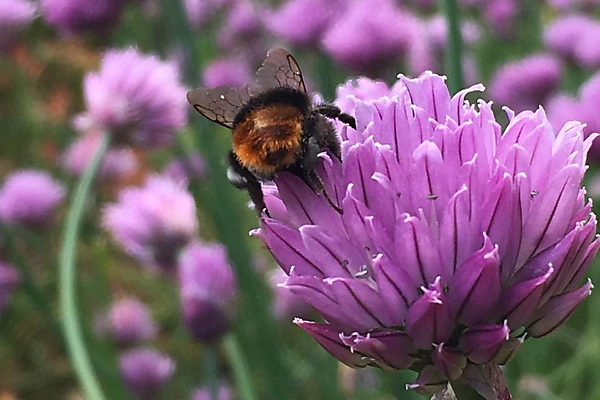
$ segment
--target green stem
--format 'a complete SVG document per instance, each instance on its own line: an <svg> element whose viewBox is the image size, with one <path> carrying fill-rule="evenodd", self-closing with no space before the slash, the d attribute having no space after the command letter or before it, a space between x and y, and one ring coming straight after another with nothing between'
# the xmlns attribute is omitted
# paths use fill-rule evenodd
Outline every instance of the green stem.
<svg viewBox="0 0 600 400"><path fill-rule="evenodd" d="M71 205L66 219L62 246L59 262L60 303L63 328L67 346L71 360L80 384L84 392L84 397L88 400L104 400L105 398L95 373L85 344L78 314L76 294L76 260L78 236L85 205L92 183L96 175L102 160L109 146L110 138L109 134L104 134L99 148L78 183L71 201Z"/></svg>
<svg viewBox="0 0 600 400"><path fill-rule="evenodd" d="M205 349L205 372L206 382L208 390L210 396L210 400L219 400L218 363L216 348L212 345L208 345Z"/></svg>
<svg viewBox="0 0 600 400"><path fill-rule="evenodd" d="M236 383L237 388L238 388L241 400L256 400L255 392L247 365L236 339L233 335L229 335L223 339L223 343L226 353L231 365Z"/></svg>
<svg viewBox="0 0 600 400"><path fill-rule="evenodd" d="M443 0L444 12L445 11L448 30L448 43L446 47L446 71L448 78L448 86L452 95L463 88L462 59L462 40L458 5L456 0Z"/></svg>

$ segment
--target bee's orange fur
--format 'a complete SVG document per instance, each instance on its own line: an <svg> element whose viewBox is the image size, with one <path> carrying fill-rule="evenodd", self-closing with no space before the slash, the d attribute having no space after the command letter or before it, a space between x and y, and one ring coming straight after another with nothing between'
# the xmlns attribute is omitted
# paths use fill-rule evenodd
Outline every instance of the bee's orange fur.
<svg viewBox="0 0 600 400"><path fill-rule="evenodd" d="M274 104L259 108L250 112L245 119L233 129L233 149L241 164L247 168L265 176L271 175L288 167L294 163L301 154L301 145L303 125L303 116L298 108L284 104ZM276 163L268 159L269 155L273 155L280 153Z"/></svg>

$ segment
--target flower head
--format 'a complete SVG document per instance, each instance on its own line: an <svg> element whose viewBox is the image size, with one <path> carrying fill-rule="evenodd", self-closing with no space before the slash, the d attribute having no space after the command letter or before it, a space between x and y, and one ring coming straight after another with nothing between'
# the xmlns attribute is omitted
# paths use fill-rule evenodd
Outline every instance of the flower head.
<svg viewBox="0 0 600 400"><path fill-rule="evenodd" d="M67 149L63 155L62 164L68 173L76 177L80 177L83 173L95 155L100 145L101 139L101 135L94 133L89 133L77 138ZM116 148L108 151L102 161L97 178L104 181L117 180L134 172L138 167L138 162L134 153L130 148Z"/></svg>
<svg viewBox="0 0 600 400"><path fill-rule="evenodd" d="M278 10L269 12L268 11L265 20L266 27L274 34L297 46L305 46L316 44L332 21L335 14L331 11L342 5L337 1L319 0L288 0ZM308 15L312 16L309 18L305 17Z"/></svg>
<svg viewBox="0 0 600 400"><path fill-rule="evenodd" d="M83 0L41 0L41 7L45 18L48 23L56 28L63 34L72 35L80 34L86 32L93 31L105 33L117 25L119 21L121 12L126 1L118 0L97 0L90 2Z"/></svg>
<svg viewBox="0 0 600 400"><path fill-rule="evenodd" d="M156 335L157 327L155 322L149 310L145 304L136 299L130 298L113 303L108 311L105 315L100 316L98 327L101 334L111 336L119 345L124 346L134 345L140 342L152 339Z"/></svg>
<svg viewBox="0 0 600 400"><path fill-rule="evenodd" d="M559 61L552 56L545 54L536 54L521 60L509 63L500 68L492 78L490 86L490 96L499 103L507 106L518 112L525 110L535 109L546 100L558 84L562 73L562 67Z"/></svg>
<svg viewBox="0 0 600 400"><path fill-rule="evenodd" d="M504 37L510 36L513 31L513 27L515 19L519 12L519 3L515 0L496 0L485 2L483 10L483 15L486 21L497 35Z"/></svg>
<svg viewBox="0 0 600 400"><path fill-rule="evenodd" d="M24 0L4 0L0 6L0 49L4 48L10 45L15 35L31 22L32 22L36 14L36 6L31 2Z"/></svg>
<svg viewBox="0 0 600 400"><path fill-rule="evenodd" d="M578 94L578 98L573 98L564 94L560 94L550 99L547 105L548 115L549 119L556 131L568 121L580 121L586 125L583 129L586 138L596 132L600 132L600 116L597 105L600 100L600 73L597 73L581 86ZM600 140L595 140L590 151L590 160L597 163L600 159Z"/></svg>
<svg viewBox="0 0 600 400"><path fill-rule="evenodd" d="M484 88L478 84L451 97L442 77L427 72L413 81L402 76L393 96L366 101L355 99L357 129L341 128L343 163L323 152L317 170L332 201L342 209L341 213L292 174L281 173L275 180L276 188L264 193L270 216L262 216L260 230L256 232L289 277L283 286L313 306L327 322L295 321L328 351L344 363L356 367L371 365L395 369L417 368L422 372L414 387L458 379L464 366L506 362L525 337L542 337L559 327L590 292L592 283L580 284L600 245L596 236L596 218L581 186L588 151L593 137L584 140L581 123L570 123L555 133L541 109L515 114L507 109L510 122L504 132L496 121L490 103L481 101L475 107L464 100L467 93Z"/></svg>
<svg viewBox="0 0 600 400"><path fill-rule="evenodd" d="M65 195L65 188L44 171L32 170L21 170L13 173L7 177L0 192L0 221L9 224L18 224L33 228L40 228L46 226L52 222L56 208L63 202Z"/></svg>
<svg viewBox="0 0 600 400"><path fill-rule="evenodd" d="M196 236L198 229L195 204L193 197L185 188L183 182L175 182L167 177L153 176L148 178L144 186L139 188L126 188L119 193L118 202L107 205L103 211L103 225L113 236L118 244L147 267L154 269L158 268L171 273L175 267L178 252L184 247Z"/></svg>
<svg viewBox="0 0 600 400"><path fill-rule="evenodd" d="M129 351L120 356L120 368L121 374L129 390L138 398L144 400L156 397L162 388L171 378L175 371L176 366L174 361L169 357L152 349L142 348Z"/></svg>
<svg viewBox="0 0 600 400"><path fill-rule="evenodd" d="M584 37L588 36L594 29L594 25L599 25L596 21L585 15L572 14L558 18L547 25L544 31L544 43L548 49L554 52L567 60L576 61L578 49Z"/></svg>
<svg viewBox="0 0 600 400"><path fill-rule="evenodd" d="M247 60L237 57L239 58L218 59L213 61L207 66L203 72L202 77L203 87L212 88L223 86L239 87L251 80L252 76L251 70Z"/></svg>
<svg viewBox="0 0 600 400"><path fill-rule="evenodd" d="M348 1L345 11L329 28L325 33L321 43L323 48L335 61L352 70L369 75L377 75L385 68L399 61L399 58L407 52L414 37L416 20L413 16L400 10L392 0L379 0L366 2L359 0Z"/></svg>
<svg viewBox="0 0 600 400"><path fill-rule="evenodd" d="M125 144L147 148L157 148L172 143L175 131L186 123L187 113L186 90L179 80L179 73L174 63L163 62L155 56L144 55L134 48L123 50L111 50L104 55L100 70L95 73L89 73L84 79L84 94L87 110L75 119L76 128L84 132L104 131L110 133L117 144Z"/></svg>
<svg viewBox="0 0 600 400"><path fill-rule="evenodd" d="M21 277L18 271L11 266L5 263L0 261L0 313L8 304L13 293L21 282Z"/></svg>
<svg viewBox="0 0 600 400"><path fill-rule="evenodd" d="M229 263L223 246L217 244L207 245L196 243L191 245L185 250L180 258L179 267L180 290L184 321L191 335L198 340L206 342L214 342L223 336L228 330L233 320L235 309L235 300L237 292L235 276Z"/></svg>

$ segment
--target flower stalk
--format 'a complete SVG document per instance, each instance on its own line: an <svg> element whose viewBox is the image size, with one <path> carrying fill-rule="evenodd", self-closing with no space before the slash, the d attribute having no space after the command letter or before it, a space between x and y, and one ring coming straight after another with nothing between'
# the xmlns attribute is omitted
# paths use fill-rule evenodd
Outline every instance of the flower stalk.
<svg viewBox="0 0 600 400"><path fill-rule="evenodd" d="M446 64L446 71L448 78L448 85L450 93L454 94L463 88L462 57L462 39L460 25L460 18L457 0L443 0L443 7L446 17L448 29L448 45L446 48L445 60Z"/></svg>
<svg viewBox="0 0 600 400"><path fill-rule="evenodd" d="M240 396L240 400L257 400L247 364L241 351L238 343L234 335L229 335L223 339L223 345L233 371L233 373Z"/></svg>
<svg viewBox="0 0 600 400"><path fill-rule="evenodd" d="M210 396L210 400L219 400L218 364L218 360L217 356L216 349L213 345L209 345L205 347L205 376L207 386Z"/></svg>
<svg viewBox="0 0 600 400"><path fill-rule="evenodd" d="M109 134L104 134L99 147L91 162L80 179L73 195L65 224L62 246L59 261L60 306L64 336L71 361L86 399L91 400L102 400L106 399L93 368L84 340L78 311L76 295L77 273L76 265L77 247L80 228L85 205L90 192L91 186L97 174L102 159L109 147L110 138Z"/></svg>

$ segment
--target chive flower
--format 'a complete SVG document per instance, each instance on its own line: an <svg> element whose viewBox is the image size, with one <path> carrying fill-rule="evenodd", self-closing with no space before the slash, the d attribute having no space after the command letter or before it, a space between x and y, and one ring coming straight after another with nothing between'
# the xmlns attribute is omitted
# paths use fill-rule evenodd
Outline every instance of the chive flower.
<svg viewBox="0 0 600 400"><path fill-rule="evenodd" d="M323 152L317 171L329 196L342 213L291 173L280 173L264 196L270 215L262 214L260 229L253 232L264 242L282 269L289 275L283 286L319 311L325 322L294 320L333 356L351 367L375 366L385 369L414 369L420 374L410 387L421 392L443 388L446 382L459 379L466 368L490 363L502 366L526 339L543 337L559 328L592 290L591 282L581 283L600 245L596 237L596 220L581 184L586 167L586 155L596 134L584 139L582 123L572 122L554 132L542 108L517 114L506 108L509 124L502 130L489 103L481 100L472 105L464 99L467 94L484 89L480 84L450 96L443 78L428 72L416 79L400 78L391 95L369 100L354 99L357 130L345 126L340 130L343 162Z"/></svg>

